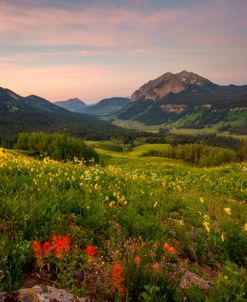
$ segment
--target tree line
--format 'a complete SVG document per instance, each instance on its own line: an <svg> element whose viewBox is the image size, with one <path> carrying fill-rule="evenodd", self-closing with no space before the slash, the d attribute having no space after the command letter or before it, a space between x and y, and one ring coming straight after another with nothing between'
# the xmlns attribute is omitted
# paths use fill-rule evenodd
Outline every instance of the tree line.
<svg viewBox="0 0 247 302"><path fill-rule="evenodd" d="M49 157L53 159L61 161L62 160L66 161L70 160L74 160L75 157L88 163L92 160L95 162L99 162L99 156L96 151L92 148L86 145L81 139L69 136L62 134L50 134L43 132L33 132L31 133L21 133L18 138L17 142L14 147L15 149L28 151L32 155L37 155L43 157Z"/></svg>
<svg viewBox="0 0 247 302"><path fill-rule="evenodd" d="M157 156L183 160L183 161L203 167L204 166L208 167L213 166L217 166L226 163L241 161L246 159L246 153L239 152L223 148L209 146L201 144L185 144L183 145L179 144L174 146L170 145L168 146L167 150L163 151L151 150L147 152L143 153L143 156Z"/></svg>

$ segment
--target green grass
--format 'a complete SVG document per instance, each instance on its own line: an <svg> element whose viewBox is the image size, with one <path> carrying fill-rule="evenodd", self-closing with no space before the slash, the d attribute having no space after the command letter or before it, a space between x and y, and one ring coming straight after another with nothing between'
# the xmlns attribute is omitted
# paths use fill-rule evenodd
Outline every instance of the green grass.
<svg viewBox="0 0 247 302"><path fill-rule="evenodd" d="M130 120L126 120L114 119L113 124L123 128L129 129L133 129L141 131L145 131L150 132L157 133L161 127L165 125L164 124L158 125L146 125L143 123L136 121Z"/></svg>
<svg viewBox="0 0 247 302"><path fill-rule="evenodd" d="M116 164L120 162L121 164L125 163L129 165L135 164L136 160L140 163L145 165L148 161L149 164L156 163L159 165L161 163L162 165L165 164L168 166L186 166L187 164L181 160L179 160L168 158L164 158L152 156L142 156L147 152L152 150L159 151L163 151L167 150L168 144L143 144L143 145L135 147L130 151L120 152L116 152L103 149L99 148L94 149L100 154L103 159L103 162ZM92 146L94 145L89 142Z"/></svg>
<svg viewBox="0 0 247 302"><path fill-rule="evenodd" d="M235 294L246 300L246 281L243 277L247 263L246 253L247 239L245 228L247 213L247 163L233 164L212 168L196 168L177 161L160 158L139 157L148 150L162 150L167 145L153 145L145 144L127 152L115 152L102 149L98 150L105 158L105 166L84 166L80 164L62 163L47 160L39 161L17 153L13 155L0 149L0 255L4 255L0 260L0 290L8 290L24 286L26 277L38 274L40 283L45 280L58 287L64 288L80 296L88 296L99 301L147 301L140 298L145 296L148 301L184 301L193 296L190 301L205 301L207 295L211 302L214 296L222 297L229 296L233 302ZM73 246L62 259L49 253L41 259L34 258L32 252L32 243L49 241L52 235L68 236ZM192 270L204 278L210 280L214 285L210 292L179 290L175 286L181 277L178 267L188 270ZM89 244L97 250L96 258L85 256L84 250ZM175 253L170 255L162 248L165 242L174 247ZM119 264L123 272L112 278L114 264ZM225 271L231 283L231 294L227 282L223 283ZM78 281L78 272L83 272L85 277L84 281Z"/></svg>
<svg viewBox="0 0 247 302"><path fill-rule="evenodd" d="M135 147L134 147L129 151L120 152L108 150L103 149L105 148L96 147L99 146L102 144L104 147L105 143L106 142L92 141L85 141L88 145L96 148L97 152L101 153L99 154L108 155L113 157L122 158L136 158L142 156L143 154L144 153L151 150L159 151L163 151L167 150L168 144L143 144L139 146Z"/></svg>
<svg viewBox="0 0 247 302"><path fill-rule="evenodd" d="M237 119L235 114L231 112L227 114L227 116L224 120L217 123L210 127L205 127L201 129L189 128L182 128L180 127L186 123L184 122L189 122L197 118L200 113L198 112L188 115L183 119L170 123L165 123L157 125L147 125L138 121L126 120L115 119L112 123L123 128L130 129L135 129L140 131L144 131L154 133L158 133L160 129L164 128L169 129L170 133L173 134L194 135L205 134L217 134L221 136L230 136L236 138L243 139L247 138L247 135L237 135L231 134L227 131L223 132L219 132L218 129L223 126L230 124L233 126L240 126L246 122L246 112L238 113Z"/></svg>
<svg viewBox="0 0 247 302"><path fill-rule="evenodd" d="M241 126L241 125L246 123L247 115L247 113L245 112L238 112L237 117L236 119L236 113L232 112L229 112L227 115L226 119L225 117L225 122L226 124L229 123L234 126Z"/></svg>

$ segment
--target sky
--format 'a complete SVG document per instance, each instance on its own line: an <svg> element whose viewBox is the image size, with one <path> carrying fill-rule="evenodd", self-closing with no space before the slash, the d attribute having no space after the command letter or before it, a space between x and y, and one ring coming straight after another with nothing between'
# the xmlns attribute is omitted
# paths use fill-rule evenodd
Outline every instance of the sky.
<svg viewBox="0 0 247 302"><path fill-rule="evenodd" d="M247 84L247 0L114 0L0 0L0 87L8 88L23 96L34 94L41 96L51 101L59 101L77 97L89 104L105 98L117 96L129 96L143 84L167 72L192 71L219 84Z"/></svg>

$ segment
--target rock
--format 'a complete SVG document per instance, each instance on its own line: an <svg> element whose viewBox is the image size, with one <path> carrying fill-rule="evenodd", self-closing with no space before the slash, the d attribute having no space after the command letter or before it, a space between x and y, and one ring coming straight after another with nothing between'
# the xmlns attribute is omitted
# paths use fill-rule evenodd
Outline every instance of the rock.
<svg viewBox="0 0 247 302"><path fill-rule="evenodd" d="M183 289L186 289L192 286L195 286L203 290L208 291L212 286L211 282L207 281L203 279L198 275L189 271L186 271L183 275L180 281L179 287Z"/></svg>
<svg viewBox="0 0 247 302"><path fill-rule="evenodd" d="M175 273L179 276L180 280L178 288L183 289L187 289L192 286L198 287L200 289L206 292L207 292L213 287L213 283L204 279L197 274L193 273L185 268L183 266L172 263L167 263L166 265L169 269L169 271Z"/></svg>
<svg viewBox="0 0 247 302"><path fill-rule="evenodd" d="M44 285L36 285L35 287L22 289L14 292L4 292L0 293L0 302L91 302L86 298L81 298L77 297L63 289L56 289L56 288Z"/></svg>

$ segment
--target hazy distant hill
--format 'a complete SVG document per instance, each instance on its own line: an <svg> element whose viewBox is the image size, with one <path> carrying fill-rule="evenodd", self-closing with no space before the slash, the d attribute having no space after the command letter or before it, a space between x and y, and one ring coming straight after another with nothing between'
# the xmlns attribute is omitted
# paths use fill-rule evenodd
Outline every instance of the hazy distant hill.
<svg viewBox="0 0 247 302"><path fill-rule="evenodd" d="M87 108L84 112L99 116L103 116L110 115L114 114L118 112L123 108L129 103L129 99L128 98L120 97L114 97L112 98L104 99L95 104L88 107Z"/></svg>
<svg viewBox="0 0 247 302"><path fill-rule="evenodd" d="M247 85L239 86L232 85L226 86L220 86L192 72L183 71L179 73L173 74L168 72L154 80L150 81L135 91L131 97L131 102L117 115L121 119L129 119L139 121L150 125L176 122L177 126L187 128L201 128L221 122L225 125L228 123L234 125L239 125L239 121L247 123Z"/></svg>
<svg viewBox="0 0 247 302"><path fill-rule="evenodd" d="M81 100L77 98L73 98L65 101L60 101L53 103L56 105L63 108L68 110L72 112L76 112L81 113L85 112L85 111L88 106Z"/></svg>
<svg viewBox="0 0 247 302"><path fill-rule="evenodd" d="M128 98L120 97L114 97L112 98L104 99L92 105L86 105L84 102L77 98L71 99L64 101L55 102L56 105L72 112L83 113L87 113L92 115L101 116L106 116L114 114L118 112L122 109L129 103L129 99Z"/></svg>

